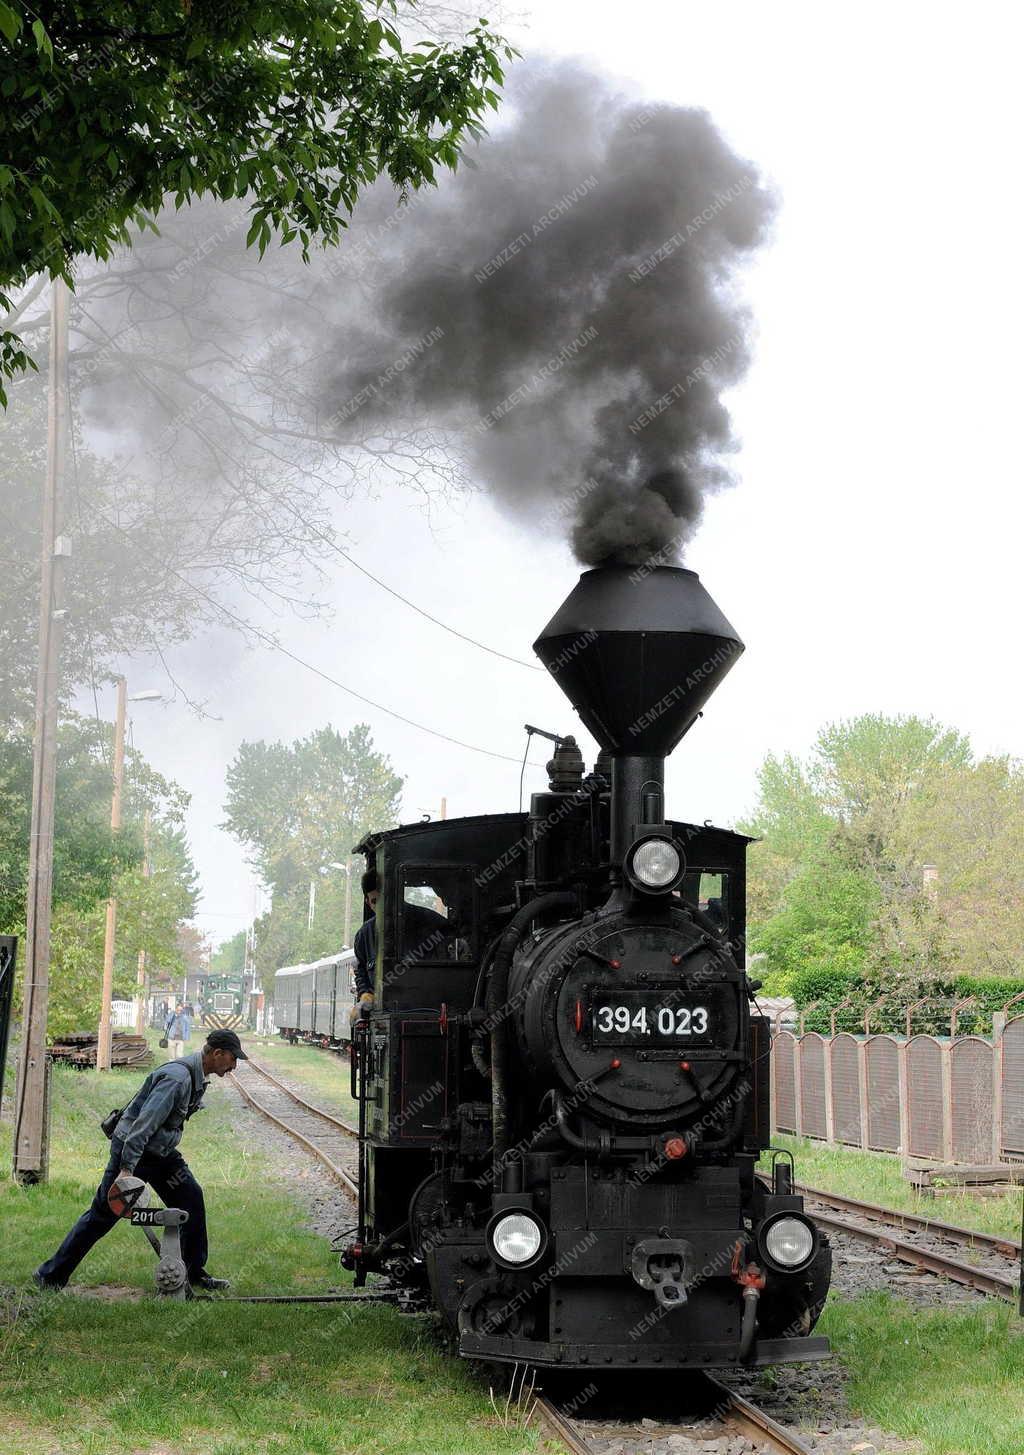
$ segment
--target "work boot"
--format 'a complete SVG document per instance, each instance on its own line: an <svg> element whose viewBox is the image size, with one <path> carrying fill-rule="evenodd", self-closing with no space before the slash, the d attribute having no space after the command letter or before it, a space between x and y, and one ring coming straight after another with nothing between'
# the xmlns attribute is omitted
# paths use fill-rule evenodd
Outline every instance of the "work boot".
<svg viewBox="0 0 1024 1455"><path fill-rule="evenodd" d="M231 1286L229 1280L213 1277L204 1271L190 1277L189 1282L193 1289L208 1292L226 1291Z"/></svg>

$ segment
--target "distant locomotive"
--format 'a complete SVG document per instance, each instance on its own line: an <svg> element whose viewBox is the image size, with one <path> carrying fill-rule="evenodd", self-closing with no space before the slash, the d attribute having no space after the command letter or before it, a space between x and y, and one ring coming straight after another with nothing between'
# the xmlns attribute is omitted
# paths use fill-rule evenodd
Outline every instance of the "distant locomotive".
<svg viewBox="0 0 1024 1455"><path fill-rule="evenodd" d="M309 964L281 967L274 976L274 1026L283 1038L293 1042L300 1040L334 1049L347 1049L351 1039L350 1014L353 1002L355 955L349 948Z"/></svg>
<svg viewBox="0 0 1024 1455"><path fill-rule="evenodd" d="M549 791L533 795L529 811L410 825L368 836L358 845L380 882L375 1006L353 1037L352 1088L361 1110L359 1234L342 1257L361 1283L372 1270L427 1290L465 1357L565 1367L705 1367L817 1359L829 1354L828 1340L811 1335L829 1285L831 1251L793 1191L792 1162L777 1154L766 1174L755 1169L769 1142L770 1029L743 967L746 837L665 817L664 762L743 649L734 630L690 570L607 568L586 572L534 647L603 749L590 776L573 739L561 739L549 767Z"/></svg>
<svg viewBox="0 0 1024 1455"><path fill-rule="evenodd" d="M199 1009L200 1023L204 1028L237 1029L247 1024L247 999L244 987L244 978L239 975L210 974L201 978L199 986Z"/></svg>

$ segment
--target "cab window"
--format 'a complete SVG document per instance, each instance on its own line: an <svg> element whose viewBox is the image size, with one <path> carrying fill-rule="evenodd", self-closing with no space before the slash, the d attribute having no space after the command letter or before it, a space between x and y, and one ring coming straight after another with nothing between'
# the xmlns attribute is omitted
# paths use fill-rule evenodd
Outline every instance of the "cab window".
<svg viewBox="0 0 1024 1455"><path fill-rule="evenodd" d="M401 872L402 903L400 909L399 948L400 959L408 963L468 963L475 958L474 931L474 893L472 868L423 865L406 865Z"/></svg>
<svg viewBox="0 0 1024 1455"><path fill-rule="evenodd" d="M719 933L728 935L730 920L729 895L729 876L725 871L695 870L686 873L682 888L683 897L697 906Z"/></svg>

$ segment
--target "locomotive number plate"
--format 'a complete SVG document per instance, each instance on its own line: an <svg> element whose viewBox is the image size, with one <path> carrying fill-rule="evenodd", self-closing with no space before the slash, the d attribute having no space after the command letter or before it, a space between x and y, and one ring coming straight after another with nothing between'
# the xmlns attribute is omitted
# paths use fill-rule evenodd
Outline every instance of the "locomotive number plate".
<svg viewBox="0 0 1024 1455"><path fill-rule="evenodd" d="M667 995L663 992L650 991L595 999L592 1010L592 1032L594 1045L649 1045L666 1044L705 1045L713 1043L715 1031L712 1009L705 999Z"/></svg>

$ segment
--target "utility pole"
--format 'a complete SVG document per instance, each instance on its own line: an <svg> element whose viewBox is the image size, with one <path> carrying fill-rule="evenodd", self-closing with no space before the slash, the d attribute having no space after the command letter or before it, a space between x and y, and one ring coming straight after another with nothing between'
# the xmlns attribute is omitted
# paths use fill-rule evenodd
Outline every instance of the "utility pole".
<svg viewBox="0 0 1024 1455"><path fill-rule="evenodd" d="M96 1065L98 1070L111 1070L111 1004L116 929L117 899L112 895L107 901L106 912L103 971ZM124 677L117 677L117 704L114 736L113 789L110 827L114 833L121 829L126 707L126 681Z"/></svg>
<svg viewBox="0 0 1024 1455"><path fill-rule="evenodd" d="M60 650L63 636L65 571L71 544L61 533L63 482L69 424L68 349L68 293L65 283L59 277L52 281L50 343L47 465L42 506L40 612L27 899L26 951L23 1002L23 1033L15 1099L13 1171L21 1183L41 1182L46 1176L46 1139L49 1115L46 1043L47 1023Z"/></svg>
<svg viewBox="0 0 1024 1455"><path fill-rule="evenodd" d="M144 947L139 949L138 958L136 987L137 991L135 1024L136 1034L143 1035L145 1028L146 974L146 951ZM142 877L149 879L151 872L149 854L150 811L146 809L144 816L143 835L144 841L143 850Z"/></svg>
<svg viewBox="0 0 1024 1455"><path fill-rule="evenodd" d="M352 884L353 861L349 854L346 861L345 916L344 942L346 946L352 946L351 932Z"/></svg>

